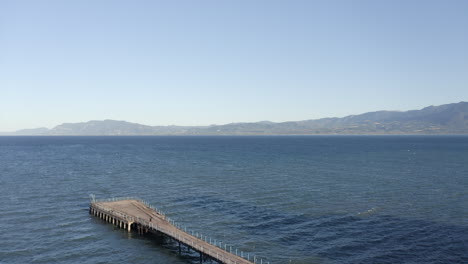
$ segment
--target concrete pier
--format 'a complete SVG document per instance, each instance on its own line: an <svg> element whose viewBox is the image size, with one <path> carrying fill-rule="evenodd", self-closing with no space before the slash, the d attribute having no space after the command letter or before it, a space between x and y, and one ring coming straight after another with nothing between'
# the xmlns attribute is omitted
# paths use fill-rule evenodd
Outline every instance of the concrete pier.
<svg viewBox="0 0 468 264"><path fill-rule="evenodd" d="M237 255L237 249L235 254L228 251L209 241L205 238L194 235L184 231L174 225L172 221L161 214L156 210L148 206L142 201L135 199L125 199L127 200L105 201L99 201L93 200L90 205L89 213L120 228L127 230L128 232L135 231L142 235L149 233L156 233L161 234L170 238L179 244L179 253L181 253L181 245L185 245L188 249L192 249L200 253L200 263L208 259L214 260L219 263L230 264L246 264L261 263L252 258L252 260L244 258L245 254ZM262 263L268 263L262 260Z"/></svg>

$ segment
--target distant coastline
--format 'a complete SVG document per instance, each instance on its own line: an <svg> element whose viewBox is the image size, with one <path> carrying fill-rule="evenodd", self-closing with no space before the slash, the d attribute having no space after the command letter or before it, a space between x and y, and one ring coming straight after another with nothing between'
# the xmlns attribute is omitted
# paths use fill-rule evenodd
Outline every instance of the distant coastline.
<svg viewBox="0 0 468 264"><path fill-rule="evenodd" d="M222 125L200 126L151 126L124 121L108 120L98 120L79 123L65 123L50 129L46 128L26 129L8 133L0 133L1 136L217 136L255 136L259 135L270 136L295 135L299 136L304 135L464 135L468 134L468 102L455 103L437 106L431 106L418 110L412 110L403 112L397 111L384 111L370 112L358 115L352 115L341 118L325 118L313 120L293 121L277 123L266 121L250 123L234 123Z"/></svg>

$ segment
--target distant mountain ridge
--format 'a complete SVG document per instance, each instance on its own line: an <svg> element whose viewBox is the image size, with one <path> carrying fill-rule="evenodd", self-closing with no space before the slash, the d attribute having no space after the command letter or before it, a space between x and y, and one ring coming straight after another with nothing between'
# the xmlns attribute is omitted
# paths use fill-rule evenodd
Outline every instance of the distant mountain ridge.
<svg viewBox="0 0 468 264"><path fill-rule="evenodd" d="M341 118L325 118L313 120L295 121L276 123L268 121L249 123L234 123L222 125L200 126L151 126L123 121L110 120L96 121L91 121L80 123L64 123L51 129L43 128L19 130L9 135L69 135L73 136L88 135L207 135L335 135L361 135L368 134L372 135L423 134L468 134L468 102L457 103L426 107L420 110L401 111L382 111L370 112L358 115L352 115Z"/></svg>

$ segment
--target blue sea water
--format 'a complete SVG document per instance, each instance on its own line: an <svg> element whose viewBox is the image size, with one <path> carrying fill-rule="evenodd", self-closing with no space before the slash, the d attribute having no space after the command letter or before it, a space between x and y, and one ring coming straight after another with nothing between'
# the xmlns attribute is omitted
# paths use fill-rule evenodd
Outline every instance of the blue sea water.
<svg viewBox="0 0 468 264"><path fill-rule="evenodd" d="M0 137L0 263L198 263L198 256L191 251L179 255L175 244L161 237L146 237L120 230L88 214L89 194L95 194L97 198L136 196L165 211L167 215L191 229L230 244L234 247L274 263L468 263L468 136L287 136L283 137Z"/></svg>

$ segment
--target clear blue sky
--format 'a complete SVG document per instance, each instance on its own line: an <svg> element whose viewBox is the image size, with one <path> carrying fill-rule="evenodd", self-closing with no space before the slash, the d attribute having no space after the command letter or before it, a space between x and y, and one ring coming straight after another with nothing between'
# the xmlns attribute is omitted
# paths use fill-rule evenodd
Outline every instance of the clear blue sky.
<svg viewBox="0 0 468 264"><path fill-rule="evenodd" d="M101 1L80 1L2 0L0 4L0 131L10 131L23 128L52 127L61 123L108 119L124 120L151 125L202 125L269 120L274 121L299 120L355 114L378 110L405 110L468 100L468 1L445 0L435 1L423 0L315 1L273 0L199 1Z"/></svg>

